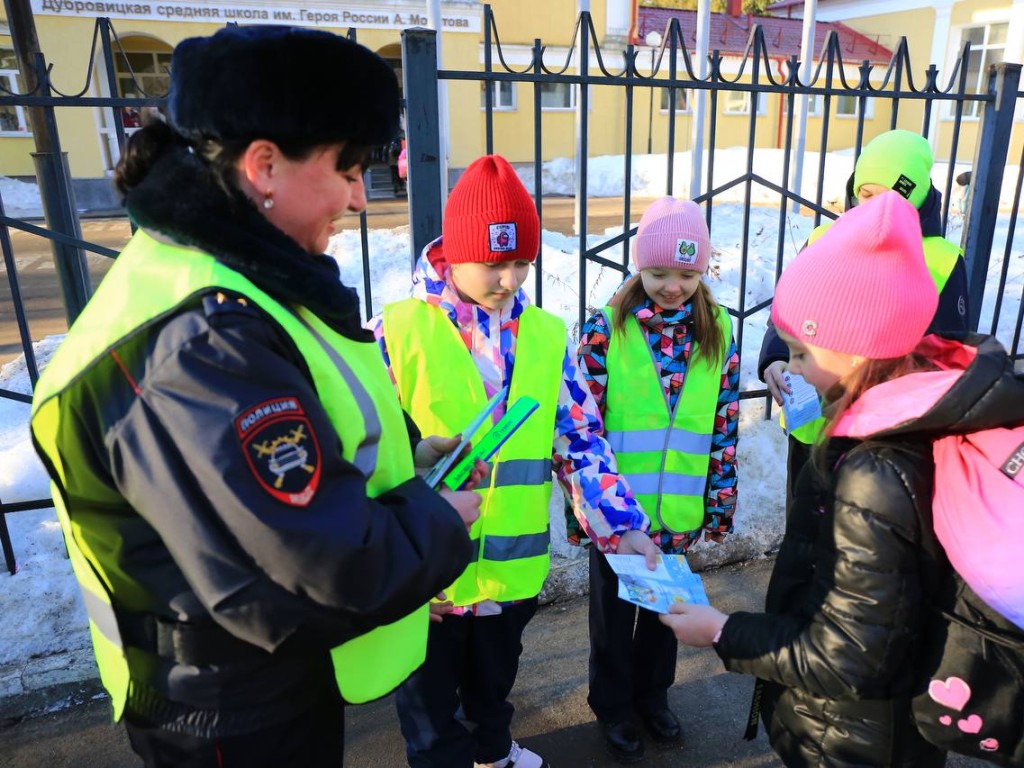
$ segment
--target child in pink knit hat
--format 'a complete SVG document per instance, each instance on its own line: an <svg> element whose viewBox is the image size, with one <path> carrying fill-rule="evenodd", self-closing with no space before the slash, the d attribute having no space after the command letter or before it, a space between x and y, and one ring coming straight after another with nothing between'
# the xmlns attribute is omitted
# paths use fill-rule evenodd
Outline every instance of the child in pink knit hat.
<svg viewBox="0 0 1024 768"><path fill-rule="evenodd" d="M942 766L946 754L922 739L911 715L911 698L921 692L920 663L937 629L927 607L956 590L955 576L936 544L931 521L934 483L933 442L951 434L964 434L1009 420L1024 421L1024 381L1014 376L1012 363L996 341L975 336L962 343L926 333L939 297L924 257L917 210L896 192L887 192L848 211L826 233L797 256L778 281L771 317L789 348L791 369L813 385L824 400L825 432L798 476L763 614L724 614L708 606L679 606L661 620L688 646L713 646L728 670L755 675L759 680L752 715L759 707L773 746L786 765L865 765ZM964 536L981 535L963 526Z"/></svg>
<svg viewBox="0 0 1024 768"><path fill-rule="evenodd" d="M606 434L622 470L651 519L651 536L664 554L680 555L701 538L721 542L731 529L736 500L736 446L738 403L738 358L728 313L716 303L703 277L713 252L703 210L692 201L663 197L644 212L632 245L637 275L626 282L607 307L590 318L581 335L579 365L604 417ZM598 719L608 750L621 761L639 760L645 752L640 725L659 746L679 745L683 738L679 721L668 706L667 693L674 681L677 644L670 630L659 623L656 615L617 598L618 580L603 557L592 548L590 562L590 626L591 642L589 703ZM577 537L569 519L570 542Z"/></svg>

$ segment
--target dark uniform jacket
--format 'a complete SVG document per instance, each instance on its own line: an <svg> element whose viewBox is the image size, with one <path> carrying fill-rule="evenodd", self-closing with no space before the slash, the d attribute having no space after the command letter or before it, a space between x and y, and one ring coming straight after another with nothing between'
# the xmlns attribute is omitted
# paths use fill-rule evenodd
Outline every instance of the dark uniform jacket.
<svg viewBox="0 0 1024 768"><path fill-rule="evenodd" d="M342 457L341 446L295 344L267 314L236 296L213 293L190 300L175 312L123 341L62 395L60 444L67 470L67 503L110 578L114 604L125 640L133 682L127 705L128 716L200 736L240 734L304 713L322 697L337 697L328 649L413 611L455 580L469 561L470 543L457 512L417 477L371 501L363 475ZM346 337L373 342L361 327L357 294L340 283L336 264L327 256L311 256L267 221L241 194L226 194L191 153L178 149L164 156L126 201L133 220L152 234L208 252L279 299L307 306ZM284 397L298 399L319 444L320 482L307 506L293 506L272 496L245 457L234 421L248 409Z"/></svg>
<svg viewBox="0 0 1024 768"><path fill-rule="evenodd" d="M957 261L939 297L939 303L927 333L933 333L953 338L963 338L968 331L968 283L965 260L961 257ZM935 187L931 186L928 195L918 210L923 237L942 236L941 219L942 196ZM780 360L789 361L788 349L769 319L767 330L763 339L758 362L758 376L763 382L765 369L772 363ZM849 210L851 200L848 196L846 209ZM857 202L855 195L851 202ZM848 188L852 190L852 180Z"/></svg>
<svg viewBox="0 0 1024 768"><path fill-rule="evenodd" d="M788 766L941 765L944 759L918 737L908 711L916 675L914 663L928 617L927 606L937 589L946 588L953 575L931 531L931 502L934 474L930 440L943 434L972 432L1024 418L1024 380L1015 376L1004 350L991 338L972 337L970 343L979 345L979 357L962 381L921 418L903 423L894 415L896 426L865 441L836 437L827 446L827 466L835 468L823 479L809 461L799 475L785 533L768 590L765 614L735 613L728 619L716 649L729 670L751 674L766 681L761 711L772 745ZM983 531L965 531L964 535L985 536Z"/></svg>

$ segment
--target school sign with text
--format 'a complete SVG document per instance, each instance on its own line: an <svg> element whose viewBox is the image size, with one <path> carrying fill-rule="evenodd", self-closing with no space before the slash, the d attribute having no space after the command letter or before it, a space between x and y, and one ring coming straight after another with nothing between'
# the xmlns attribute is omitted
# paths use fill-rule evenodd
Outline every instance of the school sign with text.
<svg viewBox="0 0 1024 768"><path fill-rule="evenodd" d="M314 7L274 4L270 7L260 4L234 3L180 2L176 0L162 0L158 2L119 2L115 0L31 0L35 14L81 18L107 17L138 20L185 21L221 23L232 22L286 24L306 26L333 25L343 27L397 29L427 25L428 19L422 8L413 6L396 6L389 8L314 3ZM444 12L441 17L444 31L478 33L482 27L479 13L458 13Z"/></svg>

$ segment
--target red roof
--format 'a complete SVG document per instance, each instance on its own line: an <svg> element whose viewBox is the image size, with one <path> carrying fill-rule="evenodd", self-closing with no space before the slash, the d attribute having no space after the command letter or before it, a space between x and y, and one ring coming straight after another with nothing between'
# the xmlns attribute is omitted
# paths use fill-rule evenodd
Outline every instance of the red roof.
<svg viewBox="0 0 1024 768"><path fill-rule="evenodd" d="M724 55L742 55L746 48L752 26L756 24L762 27L770 57L785 59L801 53L802 19L767 16L732 16L722 13L711 13L709 51L718 50ZM815 26L815 59L821 50L830 31L838 32L843 62L857 64L866 59L873 63L888 64L893 52L874 39L866 36L839 22L817 22ZM678 19L688 50L695 50L697 12L693 11L647 7L638 7L637 12L637 24L634 44L643 44L647 33L653 30L663 35L670 19Z"/></svg>

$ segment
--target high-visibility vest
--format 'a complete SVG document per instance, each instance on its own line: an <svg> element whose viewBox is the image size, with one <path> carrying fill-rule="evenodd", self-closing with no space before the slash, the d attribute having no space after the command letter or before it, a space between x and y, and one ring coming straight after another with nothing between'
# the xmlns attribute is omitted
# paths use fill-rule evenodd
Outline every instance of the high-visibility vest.
<svg viewBox="0 0 1024 768"><path fill-rule="evenodd" d="M172 313L191 298L217 288L239 294L271 315L297 346L311 374L322 403L341 441L343 457L358 467L367 478L367 492L372 497L386 492L415 475L406 423L375 344L358 342L342 337L305 308L290 309L277 301L244 277L202 252L158 241L139 230L124 249L41 376L33 399L31 427L35 444L50 472L53 498L75 572L85 600L100 677L113 702L115 719L122 715L131 676L117 621L116 595L112 594L104 560L92 551L74 511L66 505L66 474L58 444L61 396L73 382L119 342ZM397 686L425 660L428 619L427 604L402 619L359 636L330 651L340 692L346 701L360 703L385 695Z"/></svg>
<svg viewBox="0 0 1024 768"><path fill-rule="evenodd" d="M607 379L604 419L607 439L614 450L620 472L625 475L635 495L651 519L651 531L664 530L675 533L696 530L703 526L711 447L722 377L723 350L716 365L703 356L695 360L699 347L694 340L682 391L673 410L654 362L650 346L636 318L631 315L626 319L625 334L611 331L606 359ZM732 328L728 313L719 307L716 320L726 343L731 338ZM612 330L615 308L609 306L603 309L608 328Z"/></svg>
<svg viewBox="0 0 1024 768"><path fill-rule="evenodd" d="M962 252L958 246L940 236L926 236L922 241L925 261L939 294L941 294ZM819 417L789 432L790 436L802 443L812 445L820 439L825 425L825 417ZM808 238L808 245L821 237L834 222L826 222L815 228ZM786 430L784 412L780 416L780 426Z"/></svg>
<svg viewBox="0 0 1024 768"><path fill-rule="evenodd" d="M566 347L566 329L562 319L531 305L519 317L515 364L508 397L509 404L526 395L539 402L539 407L500 449L491 466L490 475L477 490L483 495L480 516L469 531L475 552L469 566L444 594L458 607L486 600L507 601L530 598L539 594L550 567L549 509L551 494L553 436ZM403 406L423 433L453 436L462 432L488 401L482 377L456 326L443 310L418 299L409 299L386 306L383 315L384 338ZM477 436L482 436L491 424L484 424Z"/></svg>

